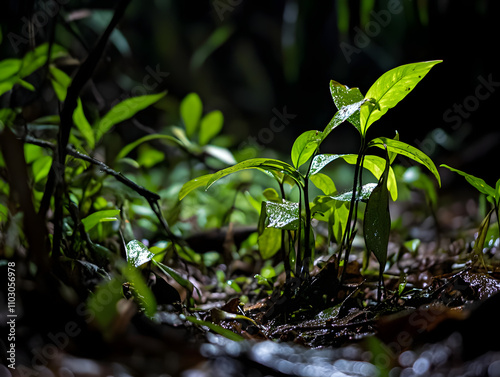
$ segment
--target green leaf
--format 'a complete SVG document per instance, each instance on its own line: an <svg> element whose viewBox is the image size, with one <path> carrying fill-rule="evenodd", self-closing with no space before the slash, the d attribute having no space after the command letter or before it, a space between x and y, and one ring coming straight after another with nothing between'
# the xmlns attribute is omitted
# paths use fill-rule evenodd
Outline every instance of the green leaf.
<svg viewBox="0 0 500 377"><path fill-rule="evenodd" d="M200 320L192 316L187 316L186 319L187 320L194 324L207 327L211 330L218 334L223 336L228 339L234 341L243 341L244 339L242 336L222 327L213 323L205 321Z"/></svg>
<svg viewBox="0 0 500 377"><path fill-rule="evenodd" d="M267 217L266 227L289 230L294 230L298 228L299 218L299 204L294 202L290 202L282 199L282 203L278 203L271 201L265 201L265 209Z"/></svg>
<svg viewBox="0 0 500 377"><path fill-rule="evenodd" d="M281 246L281 230L274 228L266 228L258 237L258 241L259 251L263 260L266 260L274 256L279 250Z"/></svg>
<svg viewBox="0 0 500 377"><path fill-rule="evenodd" d="M368 200L371 194L376 187L378 185L375 183L370 183L363 185L360 191L357 195L356 198L357 201L364 201ZM350 202L352 198L352 191L348 191L339 195L333 196L328 196L331 198L338 201L345 202Z"/></svg>
<svg viewBox="0 0 500 377"><path fill-rule="evenodd" d="M333 161L344 156L341 154L320 154L315 156L311 164L311 167L309 171L309 177L318 173L328 164Z"/></svg>
<svg viewBox="0 0 500 377"><path fill-rule="evenodd" d="M321 141L321 132L313 130L309 130L301 134L295 141L292 147L291 154L291 159L294 166L298 169L302 165L309 160L309 159L316 151Z"/></svg>
<svg viewBox="0 0 500 377"><path fill-rule="evenodd" d="M333 80L330 80L330 91L335 104L338 109L364 100L364 97L358 88L352 88L352 89ZM360 111L356 111L347 119L361 134L360 121Z"/></svg>
<svg viewBox="0 0 500 377"><path fill-rule="evenodd" d="M365 135L370 125L384 115L389 109L393 107L411 92L413 89L430 70L435 65L441 62L441 60L430 61L408 64L397 67L383 74L370 88L366 94L365 98L375 102L378 106L366 106L362 108L360 112L361 134Z"/></svg>
<svg viewBox="0 0 500 377"><path fill-rule="evenodd" d="M115 216L118 216L120 212L117 208L112 210L104 210L95 212L81 220L81 221L85 228L86 233L89 231L101 222L113 221L117 221L119 219Z"/></svg>
<svg viewBox="0 0 500 377"><path fill-rule="evenodd" d="M109 281L106 281L98 286L94 293L90 295L87 301L87 311L93 314L97 323L101 330L105 332L109 330L118 315L117 306L118 301L123 298L121 282L116 278Z"/></svg>
<svg viewBox="0 0 500 377"><path fill-rule="evenodd" d="M321 139L322 141L329 135L332 130L348 119L354 114L361 109L362 105L369 101L366 99L362 100L349 105L344 106L340 109L337 112L321 134Z"/></svg>
<svg viewBox="0 0 500 377"><path fill-rule="evenodd" d="M121 271L124 276L130 284L131 290L133 294L135 299L140 307L144 312L144 314L150 318L152 318L156 312L157 306L156 298L144 280L144 279L140 272L134 267L129 264L123 267Z"/></svg>
<svg viewBox="0 0 500 377"><path fill-rule="evenodd" d="M180 141L174 137L169 135L155 134L149 134L123 147L116 157L116 161L117 161L125 157L134 149L141 144L148 141L160 139L169 141L179 146Z"/></svg>
<svg viewBox="0 0 500 377"><path fill-rule="evenodd" d="M369 197L366 207L363 225L363 230L366 246L369 251L373 252L380 264L380 276L382 276L387 259L387 253L391 223L389 208L389 192L387 186L390 163L386 152L386 167L377 185Z"/></svg>
<svg viewBox="0 0 500 377"><path fill-rule="evenodd" d="M210 112L203 117L201 121L199 135L199 144L203 146L207 144L214 137L219 134L222 129L224 121L224 117L221 111L217 110Z"/></svg>
<svg viewBox="0 0 500 377"><path fill-rule="evenodd" d="M462 176L475 188L480 192L486 195L491 196L495 199L497 197L495 189L487 184L483 179L474 176L444 164L439 165L452 171L457 173ZM498 187L498 181L497 184Z"/></svg>
<svg viewBox="0 0 500 377"><path fill-rule="evenodd" d="M302 184L301 176L292 166L284 162L278 160L265 158L257 158L253 159L250 159L239 163L233 166L219 171L213 174L211 178L207 184L206 190L218 180L230 174L244 170L249 169L256 169L263 170L276 171L284 173L288 175L296 181L297 183Z"/></svg>
<svg viewBox="0 0 500 377"><path fill-rule="evenodd" d="M87 143L90 149L94 149L95 145L95 141L94 134L92 127L88 121L85 115L83 108L82 101L78 97L77 106L74 111L73 116L73 121L79 131L84 138Z"/></svg>
<svg viewBox="0 0 500 377"><path fill-rule="evenodd" d="M385 160L379 156L371 155L365 155L363 163L363 168L368 169L374 176L378 181L382 175L385 168ZM392 167L389 168L388 184L388 188L391 195L392 200L396 202L398 195L396 178ZM356 164L358 155L353 154L348 155L343 155L342 157L347 163L352 164Z"/></svg>
<svg viewBox="0 0 500 377"><path fill-rule="evenodd" d="M181 189L179 193L179 200L181 200L192 191L197 188L204 186L206 186L212 177L213 174L208 174L196 178L189 181L184 184Z"/></svg>
<svg viewBox="0 0 500 377"><path fill-rule="evenodd" d="M485 265L483 254L483 250L486 238L488 231L491 216L495 210L493 207L486 216L481 223L479 228L477 237L474 243L474 251L478 256L480 261L481 261L484 267Z"/></svg>
<svg viewBox="0 0 500 377"><path fill-rule="evenodd" d="M213 145L207 145L203 147L204 152L208 155L215 158L224 163L229 165L237 163L232 153L226 148L221 147Z"/></svg>
<svg viewBox="0 0 500 377"><path fill-rule="evenodd" d="M131 240L126 246L126 254L127 262L131 265L137 268L148 262L152 260L155 255L154 253L150 252L148 248L144 244L137 240Z"/></svg>
<svg viewBox="0 0 500 377"><path fill-rule="evenodd" d="M52 157L50 156L43 156L41 157L36 159L33 163L32 168L34 175L34 182L36 183L42 180L47 177L48 173L49 173L52 162Z"/></svg>
<svg viewBox="0 0 500 377"><path fill-rule="evenodd" d="M0 62L0 82L2 82L7 80L14 76L20 71L22 63L23 62L19 59L9 58L11 59L5 59L1 61Z"/></svg>
<svg viewBox="0 0 500 377"><path fill-rule="evenodd" d="M309 176L309 178L314 185L319 189L326 195L334 195L337 191L335 185L333 181L330 177L326 175L321 173L318 173L313 175Z"/></svg>
<svg viewBox="0 0 500 377"><path fill-rule="evenodd" d="M185 288L190 292L193 292L194 288L193 284L187 279L181 276L181 274L174 269L162 263L157 261L154 259L152 259L152 263L156 265L162 272L168 275L173 279L180 285Z"/></svg>
<svg viewBox="0 0 500 377"><path fill-rule="evenodd" d="M162 92L157 94L152 94L134 97L126 99L111 108L95 126L95 138L96 142L101 141L102 137L115 125L132 117L137 113L155 103L166 95L166 92Z"/></svg>
<svg viewBox="0 0 500 377"><path fill-rule="evenodd" d="M203 109L203 105L199 96L195 93L190 93L183 99L180 105L180 114L185 126L186 134L189 139L194 135L198 128Z"/></svg>
<svg viewBox="0 0 500 377"><path fill-rule="evenodd" d="M441 187L441 181L439 173L434 163L431 158L424 153L418 149L410 145L400 141L383 137L381 137L372 140L368 145L368 147L378 147L382 149L387 148L388 152L394 152L406 156L423 165L433 173L438 183Z"/></svg>

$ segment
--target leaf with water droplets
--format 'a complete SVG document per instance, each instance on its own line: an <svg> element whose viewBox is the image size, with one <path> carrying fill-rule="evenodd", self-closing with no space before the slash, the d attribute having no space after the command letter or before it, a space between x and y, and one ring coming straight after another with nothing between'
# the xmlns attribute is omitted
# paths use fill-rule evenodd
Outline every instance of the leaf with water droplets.
<svg viewBox="0 0 500 377"><path fill-rule="evenodd" d="M138 267L150 261L156 255L149 251L149 250L144 244L137 240L132 240L127 244L126 249L127 262L137 268Z"/></svg>

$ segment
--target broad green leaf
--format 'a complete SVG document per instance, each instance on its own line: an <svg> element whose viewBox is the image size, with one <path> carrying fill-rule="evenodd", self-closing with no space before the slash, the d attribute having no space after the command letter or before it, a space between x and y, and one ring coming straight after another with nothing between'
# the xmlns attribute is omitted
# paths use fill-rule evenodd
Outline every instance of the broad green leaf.
<svg viewBox="0 0 500 377"><path fill-rule="evenodd" d="M187 137L190 138L194 135L198 128L203 109L203 105L199 96L195 93L190 93L183 99L180 105L180 114L184 123Z"/></svg>
<svg viewBox="0 0 500 377"><path fill-rule="evenodd" d="M77 105L76 109L74 110L73 117L73 121L79 131L84 138L87 143L90 149L94 149L95 145L95 141L94 134L92 127L88 121L85 115L83 108L82 102L80 98L78 98Z"/></svg>
<svg viewBox="0 0 500 377"><path fill-rule="evenodd" d="M22 60L22 66L18 74L20 78L24 78L43 66L47 61L48 56L49 52L49 43L44 43L37 47L33 50L26 53ZM50 47L50 61L59 57L66 55L66 50L62 47L56 44L52 44Z"/></svg>
<svg viewBox="0 0 500 377"><path fill-rule="evenodd" d="M150 252L148 248L144 244L137 240L131 240L126 246L126 257L128 263L136 268L138 268L144 264L152 260L155 255L154 253Z"/></svg>
<svg viewBox="0 0 500 377"><path fill-rule="evenodd" d="M269 201L279 202L282 200L280 196L277 191L273 188L266 188L262 193L265 198Z"/></svg>
<svg viewBox="0 0 500 377"><path fill-rule="evenodd" d="M33 163L32 168L34 176L34 182L36 183L44 179L48 174L49 173L52 162L52 157L50 156L43 156L41 157L36 159Z"/></svg>
<svg viewBox="0 0 500 377"><path fill-rule="evenodd" d="M51 82L57 97L59 101L63 102L65 100L68 88L71 83L71 79L69 75L54 66L50 65L49 70L52 77Z"/></svg>
<svg viewBox="0 0 500 377"><path fill-rule="evenodd" d="M193 190L199 187L206 186L212 177L213 174L208 174L193 179L185 183L182 187L179 193L179 200L181 200L188 194Z"/></svg>
<svg viewBox="0 0 500 377"><path fill-rule="evenodd" d="M256 158L241 162L233 166L219 171L213 174L211 178L207 184L206 190L218 180L230 174L244 170L249 169L254 169L274 171L278 171L287 174L297 182L302 184L301 177L299 173L290 165L284 162L278 160L265 158Z"/></svg>
<svg viewBox="0 0 500 377"><path fill-rule="evenodd" d="M130 288L136 301L140 307L144 312L144 314L150 318L152 318L156 312L157 308L157 304L155 296L147 285L138 269L130 265L127 265L122 268L122 273L127 280L130 284Z"/></svg>
<svg viewBox="0 0 500 377"><path fill-rule="evenodd" d="M340 109L337 112L321 134L321 139L322 141L329 135L332 130L348 119L354 114L361 109L364 104L369 101L366 99L362 100L349 105L344 106Z"/></svg>
<svg viewBox="0 0 500 377"><path fill-rule="evenodd" d="M263 232L258 237L258 241L259 251L263 260L266 260L272 257L277 253L281 246L281 230L274 228L265 228Z"/></svg>
<svg viewBox="0 0 500 377"><path fill-rule="evenodd" d="M21 68L22 62L20 59L16 59L13 58L9 59L5 59L1 61L0 62L0 82L2 82L14 76L19 72Z"/></svg>
<svg viewBox="0 0 500 377"><path fill-rule="evenodd" d="M389 192L387 186L387 182L390 166L388 157L386 152L387 161L385 169L377 185L371 194L367 202L363 224L363 230L366 246L369 252L373 252L380 264L380 276L382 276L387 259L387 253L391 223L389 208Z"/></svg>
<svg viewBox="0 0 500 377"><path fill-rule="evenodd" d="M330 236L334 238L339 245L341 241L346 228L348 217L349 212L348 203L339 201L337 201L335 209L330 216L328 220L329 226L331 230L331 234Z"/></svg>
<svg viewBox="0 0 500 377"><path fill-rule="evenodd" d="M298 228L299 218L299 204L294 202L290 202L282 199L282 203L278 203L270 201L265 201L266 221L266 227L289 230L294 230Z"/></svg>
<svg viewBox="0 0 500 377"><path fill-rule="evenodd" d="M496 183L496 190L495 188L496 193L495 197L497 201L497 203L500 199L500 178Z"/></svg>
<svg viewBox="0 0 500 377"><path fill-rule="evenodd" d="M330 91L335 104L338 110L345 106L362 101L363 101L364 97L358 88L352 88L352 89L333 80L330 80ZM356 111L347 119L361 134L360 123L360 112Z"/></svg>
<svg viewBox="0 0 500 377"><path fill-rule="evenodd" d="M392 152L400 154L410 158L419 163L423 165L433 173L440 187L441 185L441 181L439 173L434 163L431 158L424 153L418 149L410 145L405 143L398 140L381 137L371 140L367 147L372 147L374 146L383 149L387 148L388 152Z"/></svg>
<svg viewBox="0 0 500 377"><path fill-rule="evenodd" d="M385 160L379 156L371 155L365 155L363 164L363 168L368 169L374 176L378 181L382 175L385 168ZM393 201L396 201L398 196L397 185L396 178L392 167L389 167L389 172L387 185ZM356 164L358 155L353 154L343 155L342 157L347 163L352 164Z"/></svg>
<svg viewBox="0 0 500 377"><path fill-rule="evenodd" d="M382 117L389 109L393 107L411 92L420 81L430 70L435 65L441 62L441 60L430 61L408 64L397 67L383 74L370 88L366 94L365 98L375 102L378 106L365 106L360 111L361 134L364 136L371 124Z"/></svg>
<svg viewBox="0 0 500 377"><path fill-rule="evenodd" d="M497 197L495 189L487 184L483 179L474 176L466 173L457 169L451 168L450 166L443 164L439 165L452 171L457 173L465 178L470 184L480 192L486 195L492 196L493 198Z"/></svg>
<svg viewBox="0 0 500 377"><path fill-rule="evenodd" d="M210 140L220 133L223 127L224 119L222 112L218 110L210 112L203 117L201 121L199 133L199 144L203 146L207 144Z"/></svg>
<svg viewBox="0 0 500 377"><path fill-rule="evenodd" d="M377 185L376 183L369 183L364 185L363 185L361 189L357 194L356 199L358 201L364 201L368 200L371 194ZM352 196L352 191L348 191L339 195L333 196L328 196L331 198L338 201L345 202L351 202Z"/></svg>
<svg viewBox="0 0 500 377"><path fill-rule="evenodd" d="M157 94L152 94L139 96L126 99L119 103L109 110L95 126L95 138L96 142L101 141L102 137L115 125L132 117L137 113L155 103L166 95L166 92L162 92Z"/></svg>
<svg viewBox="0 0 500 377"><path fill-rule="evenodd" d="M218 334L223 336L228 339L234 341L242 341L245 339L240 335L235 333L218 325L211 322L209 322L197 319L198 318L191 316L189 316L185 319L192 323L200 326L204 326L207 327L211 330Z"/></svg>
<svg viewBox="0 0 500 377"><path fill-rule="evenodd" d="M321 173L318 173L313 175L309 176L309 178L314 185L319 189L326 195L334 195L337 191L335 185L333 181L330 177L326 175Z"/></svg>
<svg viewBox="0 0 500 377"><path fill-rule="evenodd" d="M298 169L302 165L310 159L317 149L321 141L321 132L313 130L309 130L301 134L295 141L292 147L291 154L291 159L294 166Z"/></svg>
<svg viewBox="0 0 500 377"><path fill-rule="evenodd" d="M117 161L123 158L128 155L131 151L141 144L145 142L153 140L162 139L166 140L178 145L180 144L179 140L169 135L155 134L149 134L127 145L121 149L116 158Z"/></svg>
<svg viewBox="0 0 500 377"><path fill-rule="evenodd" d="M331 162L343 156L342 154L320 154L315 156L311 164L311 167L309 173L309 177L318 173L327 165Z"/></svg>
<svg viewBox="0 0 500 377"><path fill-rule="evenodd" d="M95 212L81 220L81 221L85 228L86 233L91 230L91 229L101 222L113 221L117 221L119 219L115 216L118 216L120 212L117 208L112 210L104 210Z"/></svg>

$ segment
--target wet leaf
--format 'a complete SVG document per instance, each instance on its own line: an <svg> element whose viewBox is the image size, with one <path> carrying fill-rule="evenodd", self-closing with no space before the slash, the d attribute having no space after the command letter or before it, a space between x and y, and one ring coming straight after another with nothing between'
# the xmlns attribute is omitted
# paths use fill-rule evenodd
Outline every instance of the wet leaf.
<svg viewBox="0 0 500 377"><path fill-rule="evenodd" d="M212 177L213 174L208 174L193 179L185 183L182 187L179 193L179 200L181 200L193 190L200 187L205 186L206 186Z"/></svg>
<svg viewBox="0 0 500 377"><path fill-rule="evenodd" d="M335 104L338 109L340 109L345 106L362 101L363 101L364 97L358 88L350 88L335 81L331 79L330 84L330 91ZM360 123L360 111L356 111L347 119L361 134Z"/></svg>
<svg viewBox="0 0 500 377"><path fill-rule="evenodd" d="M270 201L265 202L265 209L267 217L267 222L266 226L272 228L290 230L294 230L298 228L299 214L299 204L294 202L283 200L282 203L278 203Z"/></svg>
<svg viewBox="0 0 500 377"><path fill-rule="evenodd" d="M368 100L364 99L360 101L343 107L337 111L337 112L321 134L321 140L323 140L329 135L331 131L342 123L347 119L348 119L360 109Z"/></svg>
<svg viewBox="0 0 500 377"><path fill-rule="evenodd" d="M235 333L216 324L209 322L200 320L195 317L191 316L186 317L186 319L192 323L200 326L204 326L208 328L216 333L225 337L228 339L235 341L240 341L244 340L244 338L238 334Z"/></svg>
<svg viewBox="0 0 500 377"><path fill-rule="evenodd" d="M126 252L127 262L137 268L148 262L152 260L155 255L154 253L150 252L148 248L144 244L137 240L131 240L126 246Z"/></svg>
<svg viewBox="0 0 500 377"><path fill-rule="evenodd" d="M327 165L331 162L343 156L342 154L320 154L316 156L315 156L312 162L311 167L309 173L309 177L318 173Z"/></svg>

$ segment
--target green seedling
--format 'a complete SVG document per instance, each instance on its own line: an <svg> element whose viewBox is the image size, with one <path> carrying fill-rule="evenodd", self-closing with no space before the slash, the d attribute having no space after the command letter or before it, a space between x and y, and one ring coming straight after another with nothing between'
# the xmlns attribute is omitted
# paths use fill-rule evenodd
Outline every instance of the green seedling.
<svg viewBox="0 0 500 377"><path fill-rule="evenodd" d="M306 131L295 140L290 153L291 163L269 158L256 158L243 161L231 167L193 179L185 184L179 194L180 200L197 187L209 188L226 175L249 169L256 169L274 177L280 188L280 196L262 203L260 227L262 235L266 228L280 229L275 237L281 236L281 249L295 250L295 277L308 278L309 266L314 246L314 235L311 223L313 216L321 216L328 219L330 225L339 242L339 262L343 251L347 261L356 230L358 202L367 201L364 219L364 235L367 249L374 254L380 264L380 278L384 269L387 258L387 247L391 222L388 207L389 196L397 200L396 180L391 165L398 154L414 160L428 168L440 185L440 177L436 167L430 158L418 149L400 141L398 134L394 140L383 137L367 140L367 132L370 126L407 95L439 60L401 66L387 72L374 83L365 96L356 88L351 89L333 80L330 85L331 94L338 110L323 131L315 130ZM332 131L346 120L358 130L360 137L360 148L358 154L319 154L321 144ZM338 158L355 165L353 188L350 193L338 195L332 180L320 172L324 167ZM286 181L298 187L300 193L298 202L287 201L283 187ZM310 181L326 194L314 199L312 206L309 200L309 185ZM362 185L362 171L364 167L377 178L378 183ZM382 148L386 156L367 155L367 150L372 147ZM289 270L287 254L283 253L285 268ZM288 242L284 242L285 234L289 235Z"/></svg>

